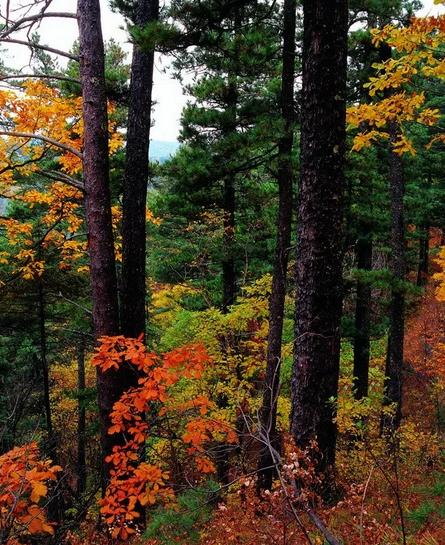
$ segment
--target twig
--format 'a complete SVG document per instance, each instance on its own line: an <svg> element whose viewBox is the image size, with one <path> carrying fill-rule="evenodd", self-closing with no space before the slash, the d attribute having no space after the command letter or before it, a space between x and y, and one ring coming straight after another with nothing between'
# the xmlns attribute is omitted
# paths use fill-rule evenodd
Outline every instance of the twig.
<svg viewBox="0 0 445 545"><path fill-rule="evenodd" d="M376 463L374 463L369 474L363 493L361 505L360 522L360 545L363 545L363 524L364 504L368 488L374 471L376 466Z"/></svg>
<svg viewBox="0 0 445 545"><path fill-rule="evenodd" d="M35 48L61 56L65 57L78 62L78 57L72 54L47 46L45 46L22 40L20 40L9 38L7 38L0 41L4 43L11 43L20 45L24 45L31 48Z"/></svg>
<svg viewBox="0 0 445 545"><path fill-rule="evenodd" d="M31 23L31 25L37 22L40 22L42 18L50 17L67 18L72 18L77 19L77 15L75 13L57 12L40 13L33 15L24 17L15 22L12 26L8 28L9 18L9 0L7 6L6 22L6 26L0 35L0 40L11 34L17 30L20 30L24 23Z"/></svg>
<svg viewBox="0 0 445 545"><path fill-rule="evenodd" d="M0 77L0 81L14 79L30 79L34 78L41 79L51 79L64 81L76 83L80 84L81 83L79 79L69 77L56 74L41 74L37 73L31 74L24 74L18 73L20 74L8 75L3 75Z"/></svg>
<svg viewBox="0 0 445 545"><path fill-rule="evenodd" d="M315 513L310 508L306 508L306 511L309 516L316 527L321 531L328 542L332 545L340 545L339 541L337 540L323 524Z"/></svg>
<svg viewBox="0 0 445 545"><path fill-rule="evenodd" d="M93 315L92 311L83 306L78 303L67 298L60 292L58 294L54 293L48 293L48 295L61 298L67 302L79 308L89 315Z"/></svg>

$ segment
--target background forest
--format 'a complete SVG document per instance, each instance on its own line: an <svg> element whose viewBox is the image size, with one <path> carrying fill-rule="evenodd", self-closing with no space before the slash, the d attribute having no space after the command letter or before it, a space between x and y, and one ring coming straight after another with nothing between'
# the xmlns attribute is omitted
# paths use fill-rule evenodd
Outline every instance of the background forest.
<svg viewBox="0 0 445 545"><path fill-rule="evenodd" d="M0 544L187 544L439 544L445 543L445 205L444 153L445 67L445 16L414 17L422 5L416 0L175 0L164 6L156 0L110 0L111 8L121 15L134 49L131 59L113 39L103 44L99 0L77 0L77 13L52 11L51 0L34 0L26 4L10 1L0 8L1 48L14 44L29 48L31 65L19 71L8 66L6 48L0 54ZM181 117L180 145L165 162L150 144L154 52L171 56L173 73L189 99ZM79 38L68 52L44 45L38 31L45 17L60 26L66 18L78 20Z"/></svg>

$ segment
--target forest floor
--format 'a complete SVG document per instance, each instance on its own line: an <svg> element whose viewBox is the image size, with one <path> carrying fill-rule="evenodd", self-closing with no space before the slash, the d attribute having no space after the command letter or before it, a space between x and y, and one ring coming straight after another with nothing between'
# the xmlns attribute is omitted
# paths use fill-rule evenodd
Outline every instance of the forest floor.
<svg viewBox="0 0 445 545"><path fill-rule="evenodd" d="M433 276L445 271L445 251L441 264L437 240L431 240L430 277L422 294L415 290L409 297L406 322L402 425L393 435L384 435L381 428L382 412L392 415L393 407L385 407L383 395L387 338L383 337L372 341L369 379L369 396L359 401L354 399L352 384L353 351L351 341L343 341L336 419L338 428L338 441L335 473L330 480L318 478L309 454L299 451L283 432L282 459L280 474L273 487L259 499L256 491L255 460L257 453L257 442L253 433L244 437L243 442L231 459L233 483L216 491L218 485L206 477L175 499L175 504L170 506L160 505L151 509L147 531L142 538L133 538L134 545L170 545L174 543L210 545L234 544L245 545L403 545L445 545L445 302L437 300L438 286L445 285L445 277L438 280ZM325 489L334 490L328 503L319 499ZM284 406L288 415L288 394L283 387ZM285 431L289 424L283 420L281 426ZM86 541L72 541L83 545Z"/></svg>
<svg viewBox="0 0 445 545"><path fill-rule="evenodd" d="M294 504L299 516L301 528L295 521L287 496L292 493L280 484L261 502L256 498L253 479L247 478L226 496L201 535L200 544L219 545L226 542L232 543L276 545L326 544L325 536L315 528L308 513L309 504L341 545L445 545L445 304L436 298L436 282L430 278L423 294L415 296L409 308L406 322L403 419L400 431L390 439L382 437L380 426L386 343L385 338L373 345L370 378L370 396L362 402L354 401L351 388L351 358L346 347L343 354L338 407L339 444L338 448L336 478L340 499L335 505L325 505L314 499L314 477L303 458L287 460L287 472L290 466L303 485L301 496ZM439 269L433 252L430 267L433 275ZM434 239L431 246L438 245Z"/></svg>

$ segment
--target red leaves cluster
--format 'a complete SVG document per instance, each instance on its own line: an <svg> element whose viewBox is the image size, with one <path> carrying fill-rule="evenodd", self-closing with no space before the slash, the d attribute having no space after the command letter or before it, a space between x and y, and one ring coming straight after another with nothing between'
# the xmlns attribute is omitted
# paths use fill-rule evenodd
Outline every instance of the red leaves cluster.
<svg viewBox="0 0 445 545"><path fill-rule="evenodd" d="M138 387L128 390L115 405L111 417L112 424L109 434L124 433L127 440L123 446L116 445L111 456L106 461L112 465L110 484L107 489L105 497L101 500L101 512L104 516L113 538L124 539L137 531L135 521L139 516L137 505L153 504L157 501L167 501L173 497L173 492L167 484L169 473L154 465L138 460L141 447L149 436L149 428L143 414L155 410L161 415L168 413L176 414L180 411L198 410L200 415L186 425L186 431L182 438L184 443L190 444L189 454L199 453L195 460L198 472L207 473L215 470L213 463L203 455L205 441L210 441L215 434L224 434L228 441L236 441L236 435L224 423L204 417L213 404L207 397L199 396L184 403L177 403L169 397L169 388L183 379L200 379L211 361L201 345L192 345L176 349L159 357L152 352L147 352L141 338L133 339L117 336L102 338L92 362L103 370L118 369L121 364L130 363L140 374Z"/></svg>
<svg viewBox="0 0 445 545"><path fill-rule="evenodd" d="M57 473L62 469L58 466L53 466L51 460L41 461L38 444L34 442L28 445L17 447L0 456L0 534L6 538L10 544L17 543L16 539L23 534L54 533L53 524L47 522L45 509L40 504L41 499L46 498L48 493L47 480L55 481Z"/></svg>

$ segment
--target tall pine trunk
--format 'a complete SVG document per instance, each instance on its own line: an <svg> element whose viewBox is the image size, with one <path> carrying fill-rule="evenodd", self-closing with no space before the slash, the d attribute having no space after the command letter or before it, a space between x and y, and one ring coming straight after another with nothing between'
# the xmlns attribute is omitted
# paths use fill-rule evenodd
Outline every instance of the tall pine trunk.
<svg viewBox="0 0 445 545"><path fill-rule="evenodd" d="M362 399L368 395L369 372L370 348L371 308L371 286L369 282L357 280L357 291L355 321L354 344L354 365L353 369L354 383L354 394L356 399ZM357 242L356 248L357 264L358 269L369 271L372 270L372 240L369 238L360 238Z"/></svg>
<svg viewBox="0 0 445 545"><path fill-rule="evenodd" d="M137 337L141 334L145 335L146 320L145 313L146 291L146 204L149 169L149 144L151 120L154 52L143 51L136 43L133 51L127 133L125 174L123 197L122 241L123 250L121 299L121 327L123 335L127 337ZM158 19L159 0L138 0L134 24L143 26Z"/></svg>
<svg viewBox="0 0 445 545"><path fill-rule="evenodd" d="M230 305L235 302L236 288L236 278L234 252L235 232L235 218L236 198L234 178L232 174L228 174L224 179L223 196L223 211L224 215L223 222L222 267L223 297L222 312L227 313ZM237 9L234 16L233 29L235 45L234 52L234 66L228 75L227 90L227 104L226 109L227 121L227 125L225 129L225 136L229 136L237 131L238 84L238 66L239 58L238 33L240 32L242 15L240 9Z"/></svg>
<svg viewBox="0 0 445 545"><path fill-rule="evenodd" d="M123 251L121 293L121 331L124 336L136 338L142 334L145 338L146 323L146 206L149 171L149 152L152 100L154 57L154 51L144 51L136 43L133 48L133 56L131 70L130 95L128 116L125 171L123 197L122 240ZM138 0L136 7L134 24L142 27L158 19L159 0ZM129 365L122 387L126 390L137 386L139 374ZM138 503L136 509L140 515L138 522L140 526L145 526L145 508ZM144 457L145 453L141 451L140 458Z"/></svg>
<svg viewBox="0 0 445 545"><path fill-rule="evenodd" d="M355 329L354 336L354 362L353 366L354 388L354 398L360 400L368 395L369 377L370 347L371 317L372 291L370 283L358 279L356 289ZM359 222L359 235L356 246L357 269L372 271L373 234L369 219L365 218ZM375 59L375 47L370 39L364 43L365 51L363 70L368 79L372 65ZM378 23L375 11L377 4L367 11L367 29L369 33ZM367 208L368 203L372 196L372 186L366 187L367 173L364 177L366 202L361 204ZM360 100L364 103L369 103L370 97L361 80L361 92Z"/></svg>
<svg viewBox="0 0 445 545"><path fill-rule="evenodd" d="M428 274L429 246L429 235L430 227L428 223L424 223L419 229L419 260L416 285L419 287L425 286L427 282Z"/></svg>
<svg viewBox="0 0 445 545"><path fill-rule="evenodd" d="M386 379L385 400L387 404L395 403L396 407L393 417L383 416L383 428L387 431L394 431L399 427L401 418L403 358L404 354L404 328L405 290L403 284L405 277L405 231L403 210L404 184L404 176L402 159L394 150L394 144L397 140L399 128L395 122L388 122L388 131L390 135L390 147L388 164L391 196L391 246L393 281L390 310L390 329L388 341L388 348L386 366Z"/></svg>
<svg viewBox="0 0 445 545"><path fill-rule="evenodd" d="M295 0L285 0L283 10L283 56L281 106L284 132L279 142L278 173L279 197L279 207L277 237L269 312L269 328L266 372L262 408L260 414L261 447L260 452L258 482L258 489L270 489L274 472L274 460L270 447L278 449L276 429L277 400L279 389L285 299L288 257L291 235L291 228L294 172L292 161L294 102L296 8Z"/></svg>
<svg viewBox="0 0 445 545"><path fill-rule="evenodd" d="M234 181L230 175L224 179L223 198L224 213L223 222L222 270L223 292L223 298L222 311L225 315L229 310L229 306L233 304L235 299L236 284L235 269L234 252L233 248L234 244L235 214L236 199Z"/></svg>
<svg viewBox="0 0 445 545"><path fill-rule="evenodd" d="M118 300L111 212L111 202L109 185L108 135L107 103L105 89L104 64L104 50L101 27L99 0L78 0L77 10L79 30L79 57L82 88L84 129L83 168L85 191L86 220L88 229L88 242L92 288L94 333L96 341L103 336L114 336L119 333ZM115 403L120 397L122 393L120 374L112 370L104 372L98 371L97 380L102 455L103 459L111 453L117 436L107 434L111 424L109 416ZM103 461L103 487L106 483L110 467Z"/></svg>
<svg viewBox="0 0 445 545"><path fill-rule="evenodd" d="M86 462L86 419L85 396L86 391L85 368L85 340L80 336L77 346L78 382L78 412L77 435L77 485L76 490L79 501L86 490L87 469Z"/></svg>
<svg viewBox="0 0 445 545"><path fill-rule="evenodd" d="M44 390L44 399L46 426L48 437L47 451L52 460L56 461L56 441L54 435L52 421L52 414L50 400L50 385L49 370L47 358L47 342L46 327L45 304L43 281L42 277L39 277L38 282L38 307L40 338L40 361L41 365Z"/></svg>
<svg viewBox="0 0 445 545"><path fill-rule="evenodd" d="M304 14L302 112L299 206L298 215L296 271L296 302L294 360L292 383L291 431L298 447L307 448L314 440L318 442L317 471L324 472L333 465L335 458L336 430L331 400L337 396L340 346L340 324L342 305L342 232L345 137L345 100L346 78L347 26L348 13L346 0L303 0Z"/></svg>

